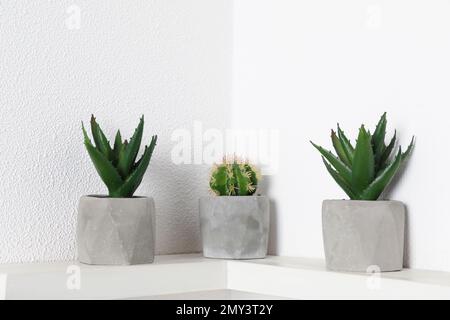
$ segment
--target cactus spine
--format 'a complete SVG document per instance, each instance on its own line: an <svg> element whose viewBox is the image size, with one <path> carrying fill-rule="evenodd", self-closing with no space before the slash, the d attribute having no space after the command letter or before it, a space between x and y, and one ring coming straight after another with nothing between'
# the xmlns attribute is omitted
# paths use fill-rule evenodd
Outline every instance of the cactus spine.
<svg viewBox="0 0 450 320"><path fill-rule="evenodd" d="M211 174L210 185L211 190L218 196L249 196L254 195L257 189L259 178L259 173L258 169L247 161L241 161L235 157L230 159L224 158L223 163L214 166Z"/></svg>

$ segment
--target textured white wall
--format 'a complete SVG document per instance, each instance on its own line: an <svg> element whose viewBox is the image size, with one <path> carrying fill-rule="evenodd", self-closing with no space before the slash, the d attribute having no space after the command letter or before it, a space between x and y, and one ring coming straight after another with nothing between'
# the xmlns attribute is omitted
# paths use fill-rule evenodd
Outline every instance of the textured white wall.
<svg viewBox="0 0 450 320"><path fill-rule="evenodd" d="M269 193L274 200L275 213L271 250L280 255L322 257L321 204L323 199L346 197L326 171L316 150L308 143L309 139L331 148L329 131L339 121L346 130L354 136L361 122L373 127L383 111L388 111L389 130L397 128L402 144L407 144L412 134L417 135L417 145L408 167L390 198L405 201L408 207L408 251L407 264L417 268L450 270L450 212L447 201L450 191L448 164L450 160L449 144L450 72L450 2L445 0L426 1L396 0L383 1L371 0L240 0L235 2L234 32L234 126L245 127L249 118L259 126L279 128L281 136L279 170L269 181Z"/></svg>
<svg viewBox="0 0 450 320"><path fill-rule="evenodd" d="M146 116L145 136L149 138L154 133L159 134L159 145L138 194L154 196L157 208L157 253L172 253L198 251L200 247L197 213L197 198L207 192L207 168L203 166L173 165L170 160L171 134L177 128L191 128L194 119L200 119L205 127L227 127L231 80L232 2L228 0L138 0L55 1L3 0L0 5L0 263L72 259L75 255L75 229L76 209L79 197L84 194L105 193L105 188L98 177L82 144L81 120L88 121L91 113L95 114L109 136L119 127L125 135L131 135L142 113ZM80 8L80 29L72 18L75 13Z"/></svg>

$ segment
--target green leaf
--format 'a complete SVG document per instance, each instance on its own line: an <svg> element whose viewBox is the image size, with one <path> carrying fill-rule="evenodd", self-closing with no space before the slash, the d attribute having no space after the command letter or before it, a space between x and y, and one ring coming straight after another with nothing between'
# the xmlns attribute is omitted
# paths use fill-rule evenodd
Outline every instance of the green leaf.
<svg viewBox="0 0 450 320"><path fill-rule="evenodd" d="M113 151L114 159L114 163L116 166L119 160L119 155L123 146L121 134L119 129L116 134L115 139Z"/></svg>
<svg viewBox="0 0 450 320"><path fill-rule="evenodd" d="M396 140L396 130L390 142L383 152L383 154L378 163L377 171L384 169L387 165L388 164L387 162L395 146Z"/></svg>
<svg viewBox="0 0 450 320"><path fill-rule="evenodd" d="M384 142L386 134L386 127L387 123L386 116L386 111L381 117L377 125L374 133L372 137L372 142L374 155L375 159L375 163L379 163L380 160L386 147Z"/></svg>
<svg viewBox="0 0 450 320"><path fill-rule="evenodd" d="M390 182L397 172L400 166L402 161L402 157L401 148L400 148L396 157L394 161L386 168L382 172L364 191L361 196L362 199L367 200L377 200L381 194Z"/></svg>
<svg viewBox="0 0 450 320"><path fill-rule="evenodd" d="M322 147L315 144L311 141L310 141L313 146L321 153L324 158L328 160L328 161L336 170L348 184L349 183L351 182L351 172L349 168L338 158L331 153L331 151L328 151L323 148Z"/></svg>
<svg viewBox="0 0 450 320"><path fill-rule="evenodd" d="M134 193L137 189L141 183L144 175L147 169L151 159L157 140L157 136L153 136L150 145L145 147L144 153L138 167L133 171L125 181L122 186L116 191L115 196L126 197L132 197Z"/></svg>
<svg viewBox="0 0 450 320"><path fill-rule="evenodd" d="M93 114L91 117L91 129L94 141L97 148L108 160L112 160L113 156L112 150L109 142L98 124Z"/></svg>
<svg viewBox="0 0 450 320"><path fill-rule="evenodd" d="M406 151L402 155L402 161L403 161L407 160L410 155L411 152L414 147L415 141L415 137L413 136L409 145Z"/></svg>
<svg viewBox="0 0 450 320"><path fill-rule="evenodd" d="M350 163L350 167L352 165L354 154L354 148L348 138L346 137L344 132L343 132L338 124L337 126L338 130L338 136L340 140L344 150Z"/></svg>
<svg viewBox="0 0 450 320"><path fill-rule="evenodd" d="M120 176L117 171L109 160L96 148L92 144L83 125L82 128L84 136L84 143L91 159L99 175L109 190L110 194L120 187L123 182Z"/></svg>
<svg viewBox="0 0 450 320"><path fill-rule="evenodd" d="M144 124L144 116L141 116L140 122L133 135L122 154L120 154L118 165L118 169L122 177L126 177L128 176L135 161L140 148L141 143L142 139Z"/></svg>
<svg viewBox="0 0 450 320"><path fill-rule="evenodd" d="M333 130L331 132L331 137L333 145L334 148L340 160L350 167L351 165L351 163L349 159L348 158L346 151L345 151L341 141Z"/></svg>
<svg viewBox="0 0 450 320"><path fill-rule="evenodd" d="M114 151L118 151L121 147L123 144L120 130L118 130L115 137L114 146Z"/></svg>
<svg viewBox="0 0 450 320"><path fill-rule="evenodd" d="M326 158L322 157L324 163L327 169L330 174L334 179L336 182L343 190L352 200L357 200L361 198L355 193L353 191L349 185L347 183L331 166L325 159Z"/></svg>
<svg viewBox="0 0 450 320"><path fill-rule="evenodd" d="M374 157L371 142L371 138L370 133L365 130L364 126L361 126L359 133L354 156L352 167L352 179L351 181L352 189L359 193L367 187L371 183L374 178Z"/></svg>

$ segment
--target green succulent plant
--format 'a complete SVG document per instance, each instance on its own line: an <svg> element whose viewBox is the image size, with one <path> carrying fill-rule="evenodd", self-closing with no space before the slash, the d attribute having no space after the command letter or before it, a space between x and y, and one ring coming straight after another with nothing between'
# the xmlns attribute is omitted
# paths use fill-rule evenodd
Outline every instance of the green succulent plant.
<svg viewBox="0 0 450 320"><path fill-rule="evenodd" d="M337 183L352 200L377 200L396 174L404 161L409 157L414 144L414 136L406 151L403 154L400 146L396 152L396 132L387 146L385 143L386 129L387 123L385 112L379 121L373 134L362 125L359 130L359 133L355 148L338 125L337 132L331 130L331 140L337 156L312 142L313 146L320 152L327 170Z"/></svg>
<svg viewBox="0 0 450 320"><path fill-rule="evenodd" d="M84 143L90 157L100 177L107 187L109 192L109 196L115 198L131 198L141 183L150 162L157 140L157 136L152 136L149 146L145 146L145 150L140 159L136 162L142 140L144 125L144 116L141 117L140 122L129 142L127 140L123 141L119 129L115 137L114 146L112 147L97 122L94 116L92 115L90 123L95 146L91 143L83 123L82 128L84 136Z"/></svg>
<svg viewBox="0 0 450 320"><path fill-rule="evenodd" d="M223 163L214 166L211 173L210 185L211 190L218 196L250 196L255 194L260 177L258 169L253 165L245 161L241 161L235 157L231 159L224 158Z"/></svg>

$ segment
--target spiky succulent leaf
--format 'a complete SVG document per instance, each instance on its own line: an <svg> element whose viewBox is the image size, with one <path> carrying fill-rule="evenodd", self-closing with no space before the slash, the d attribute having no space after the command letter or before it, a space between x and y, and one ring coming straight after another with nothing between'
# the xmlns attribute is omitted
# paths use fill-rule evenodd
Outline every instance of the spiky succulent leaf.
<svg viewBox="0 0 450 320"><path fill-rule="evenodd" d="M330 152L314 144L313 145L321 154L327 170L336 182L346 193L352 200L375 200L379 198L383 191L392 180L402 164L410 155L414 146L415 139L413 137L409 146L403 154L400 149L397 154L391 162L390 160L396 144L396 132L387 146L384 141L386 134L387 119L385 112L381 117L372 136L362 125L359 131L358 137L355 148L354 148L341 129L338 123L337 136L333 131L331 138L338 157L335 156ZM348 173L344 167L348 166ZM351 165L348 165L348 159Z"/></svg>
<svg viewBox="0 0 450 320"><path fill-rule="evenodd" d="M129 175L132 167L135 161L140 148L143 133L144 121L143 115L140 120L139 124L129 142L124 149L119 159L118 164L118 169L120 173L123 177Z"/></svg>
<svg viewBox="0 0 450 320"><path fill-rule="evenodd" d="M112 160L113 156L111 147L109 142L104 134L102 130L96 121L96 120L93 114L91 117L91 129L96 148L109 160Z"/></svg>
<svg viewBox="0 0 450 320"><path fill-rule="evenodd" d="M390 142L385 149L379 161L376 166L377 173L381 170L385 168L389 163L388 162L393 151L396 143L396 131L395 131L393 136L390 141Z"/></svg>
<svg viewBox="0 0 450 320"><path fill-rule="evenodd" d="M118 130L115 137L113 151L113 161L114 165L117 165L120 151L123 145L122 139L121 135L120 130Z"/></svg>
<svg viewBox="0 0 450 320"><path fill-rule="evenodd" d="M356 200L360 199L360 196L354 193L349 184L340 176L338 172L333 169L330 164L326 161L324 157L322 155L322 158L327 170L334 179L336 182L343 190L352 200Z"/></svg>
<svg viewBox="0 0 450 320"><path fill-rule="evenodd" d="M364 126L360 127L357 143L355 148L355 152L352 167L352 171L351 175L352 177L351 183L352 189L359 192L365 189L370 183L374 177L374 159L372 147L371 142L371 137L369 132L365 130Z"/></svg>
<svg viewBox="0 0 450 320"><path fill-rule="evenodd" d="M342 161L331 153L331 151L326 150L320 146L315 144L311 140L311 143L322 155L336 170L343 178L347 183L351 183L352 178L350 168L345 165Z"/></svg>
<svg viewBox="0 0 450 320"><path fill-rule="evenodd" d="M110 192L112 192L117 189L121 186L123 182L115 167L112 164L106 157L106 156L93 146L91 142L83 125L82 128L84 136L84 143L91 159L98 173L102 180L105 184Z"/></svg>
<svg viewBox="0 0 450 320"><path fill-rule="evenodd" d="M146 146L144 153L139 161L135 163L137 152L133 151L137 148L138 152L142 137L143 125L143 116L133 138L133 146L128 150L129 144L125 139L124 143L119 130L116 135L113 149L110 148L109 142L104 135L94 117L92 115L91 122L91 127L94 139L96 140L97 147L94 146L90 140L85 129L84 124L82 127L85 145L97 171L109 190L109 197L132 197L134 193L142 181L144 174L147 169L155 147L156 146L157 136L153 136L149 147ZM117 167L119 162L126 163L132 159L129 170L120 172Z"/></svg>
<svg viewBox="0 0 450 320"><path fill-rule="evenodd" d="M372 137L372 142L374 157L375 159L375 163L379 163L379 161L381 158L386 147L384 140L385 140L386 132L387 121L386 118L386 113L384 113L376 126L376 128Z"/></svg>
<svg viewBox="0 0 450 320"><path fill-rule="evenodd" d="M351 163L343 146L341 141L336 134L334 130L332 130L331 133L331 137L333 146L340 160L349 167L351 167Z"/></svg>
<svg viewBox="0 0 450 320"><path fill-rule="evenodd" d="M392 163L386 167L366 189L362 194L362 198L366 200L377 200L381 194L391 181L397 172L400 166L402 161L402 157L401 148L399 148L397 155Z"/></svg>
<svg viewBox="0 0 450 320"><path fill-rule="evenodd" d="M403 161L407 160L414 146L415 141L415 137L413 136L409 145L407 149L402 155L402 161Z"/></svg>
<svg viewBox="0 0 450 320"><path fill-rule="evenodd" d="M124 182L122 186L115 192L116 195L122 197L131 197L137 189L141 183L144 175L147 169L149 164L155 147L157 142L157 136L153 136L150 145L145 147L144 153L137 167L129 176Z"/></svg>
<svg viewBox="0 0 450 320"><path fill-rule="evenodd" d="M338 137L340 140L347 157L350 163L350 167L352 163L354 155L354 147L346 136L343 130L342 131L338 123L337 127Z"/></svg>

